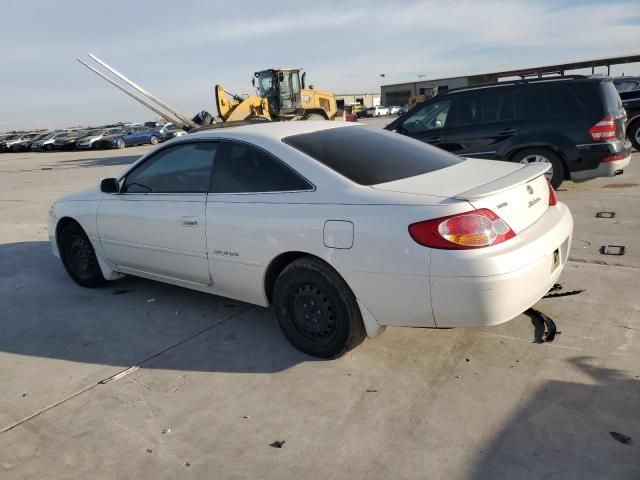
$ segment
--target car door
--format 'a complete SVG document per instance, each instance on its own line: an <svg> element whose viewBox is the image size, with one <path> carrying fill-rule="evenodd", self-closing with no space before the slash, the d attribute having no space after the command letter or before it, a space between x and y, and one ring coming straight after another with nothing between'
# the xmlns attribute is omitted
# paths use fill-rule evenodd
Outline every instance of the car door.
<svg viewBox="0 0 640 480"><path fill-rule="evenodd" d="M278 159L261 149L246 143L225 142L215 161L211 189L207 199L206 237L209 261L215 293L260 304L263 300L264 269L282 245L275 232L286 231L286 237L300 235L305 231L304 221L313 221L297 219L293 211L305 202L302 197L315 189L313 185Z"/></svg>
<svg viewBox="0 0 640 480"><path fill-rule="evenodd" d="M394 128L397 132L444 149L444 140L447 129L447 121L452 102L450 98L444 97L445 98L435 99L425 103L420 107L414 110L401 122Z"/></svg>
<svg viewBox="0 0 640 480"><path fill-rule="evenodd" d="M107 196L99 206L97 218L99 239L107 258L122 272L206 285L211 283L207 259L205 233L205 217L206 199L209 188L213 162L218 148L218 142L186 142L167 147L154 153L125 176L121 183L121 193Z"/></svg>
<svg viewBox="0 0 640 480"><path fill-rule="evenodd" d="M492 158L499 157L501 151L520 130L520 122L516 119L514 97L513 91L507 87L497 87L479 90L453 96L450 115L448 119L446 131L444 135L442 148L462 156L469 156L481 158Z"/></svg>

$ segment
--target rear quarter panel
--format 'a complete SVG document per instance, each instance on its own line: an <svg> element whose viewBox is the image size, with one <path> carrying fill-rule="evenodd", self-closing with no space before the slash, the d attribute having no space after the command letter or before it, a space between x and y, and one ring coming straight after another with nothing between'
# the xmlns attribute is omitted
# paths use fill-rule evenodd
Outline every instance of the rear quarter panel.
<svg viewBox="0 0 640 480"><path fill-rule="evenodd" d="M429 293L429 250L415 243L408 234L408 224L451 213L450 206L352 205L295 203L269 203L277 196L265 194L257 202L256 195L210 195L207 205L207 241L215 293L263 305L268 303L264 289L265 274L272 261L282 253L301 252L316 256L333 266L349 285L357 298L381 325L434 326ZM345 220L354 224L353 246L348 249L328 248L323 241L323 230L326 220Z"/></svg>

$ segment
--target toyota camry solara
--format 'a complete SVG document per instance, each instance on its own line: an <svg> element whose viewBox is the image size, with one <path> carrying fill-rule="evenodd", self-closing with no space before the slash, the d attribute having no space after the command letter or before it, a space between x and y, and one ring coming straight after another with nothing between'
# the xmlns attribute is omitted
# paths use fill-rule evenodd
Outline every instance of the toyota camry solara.
<svg viewBox="0 0 640 480"><path fill-rule="evenodd" d="M573 224L569 209L556 198L544 175L547 165L527 165L459 157L398 134L351 124L309 121L274 123L211 130L180 137L150 151L118 178L103 179L98 187L57 200L50 209L50 243L70 276L83 287L97 287L128 274L265 306L273 305L282 330L292 344L304 352L324 358L336 358L389 326L436 327L473 327L499 324L514 318L538 301L558 279L569 254Z"/></svg>

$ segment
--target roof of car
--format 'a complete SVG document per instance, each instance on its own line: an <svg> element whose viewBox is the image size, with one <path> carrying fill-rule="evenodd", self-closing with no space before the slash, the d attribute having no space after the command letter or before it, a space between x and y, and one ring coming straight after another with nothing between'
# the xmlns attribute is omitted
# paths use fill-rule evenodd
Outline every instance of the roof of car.
<svg viewBox="0 0 640 480"><path fill-rule="evenodd" d="M307 133L335 128L351 127L355 125L343 122L339 122L322 120L316 121L308 120L302 121L266 122L246 125L219 129L206 130L190 134L185 137L195 138L217 138L226 136L233 137L239 134L255 137L260 137L275 140L280 140L288 136Z"/></svg>

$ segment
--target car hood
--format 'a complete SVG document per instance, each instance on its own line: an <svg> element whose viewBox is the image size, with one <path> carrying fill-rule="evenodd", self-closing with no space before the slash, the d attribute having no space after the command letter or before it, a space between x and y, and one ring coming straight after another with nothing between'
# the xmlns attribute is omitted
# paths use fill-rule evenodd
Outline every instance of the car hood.
<svg viewBox="0 0 640 480"><path fill-rule="evenodd" d="M102 193L97 186L85 190L67 195L58 199L53 203L58 203L72 201L83 201L98 200L102 197Z"/></svg>

